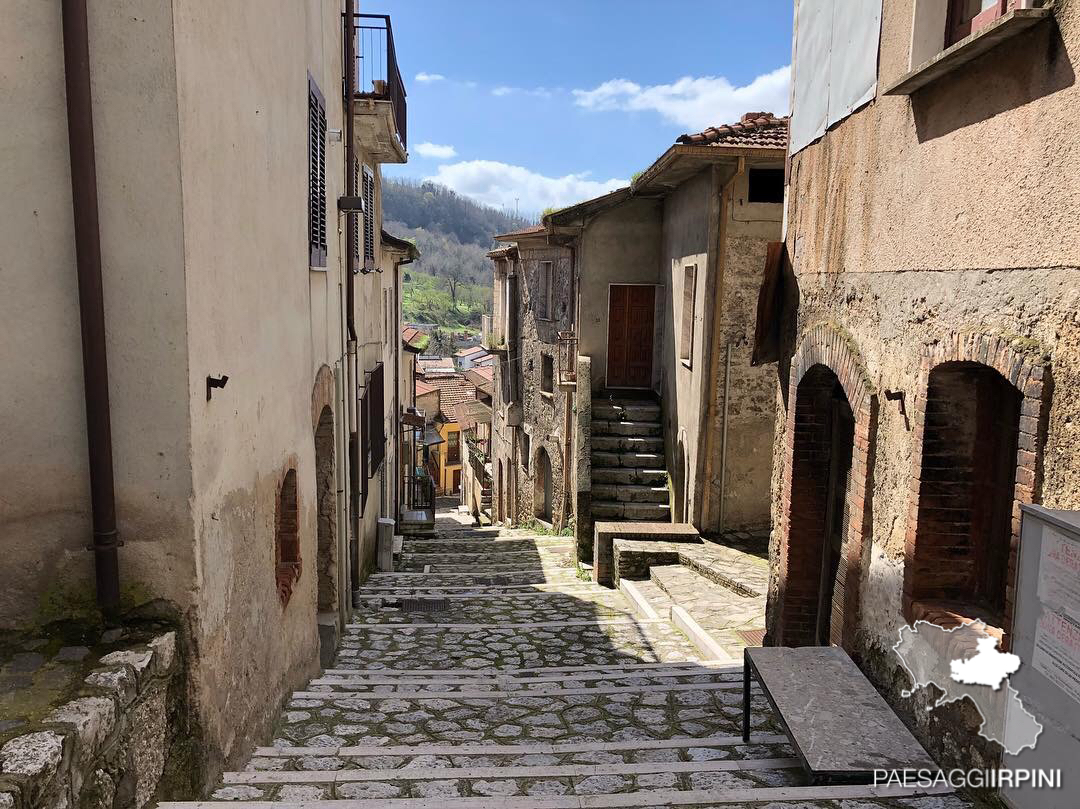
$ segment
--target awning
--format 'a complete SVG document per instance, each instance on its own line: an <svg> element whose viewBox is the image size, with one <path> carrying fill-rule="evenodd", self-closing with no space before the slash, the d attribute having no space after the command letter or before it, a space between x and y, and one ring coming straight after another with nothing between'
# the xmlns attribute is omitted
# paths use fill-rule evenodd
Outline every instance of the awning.
<svg viewBox="0 0 1080 809"><path fill-rule="evenodd" d="M434 427L428 426L424 433L424 446L431 446L446 442L445 439L441 437L437 430Z"/></svg>
<svg viewBox="0 0 1080 809"><path fill-rule="evenodd" d="M789 273L790 264L784 242L769 242L766 259L757 305L757 315L751 364L754 366L779 361L783 329L785 282L785 276Z"/></svg>

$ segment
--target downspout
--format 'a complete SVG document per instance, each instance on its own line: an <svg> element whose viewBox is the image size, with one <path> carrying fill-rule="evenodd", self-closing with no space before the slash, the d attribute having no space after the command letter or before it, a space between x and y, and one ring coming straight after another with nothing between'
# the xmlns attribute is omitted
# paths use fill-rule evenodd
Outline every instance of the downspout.
<svg viewBox="0 0 1080 809"><path fill-rule="evenodd" d="M712 318L712 332L716 332L723 304L724 277L726 268L725 258L728 206L728 197L735 182L745 171L745 157L739 157L736 171L722 186L720 191L719 220L717 228L717 257L716 261L717 289L714 295L714 308ZM727 366L725 382L721 455L721 476L718 513L718 530L724 530L724 505L726 477L727 433L729 407L731 343L727 343ZM703 423L698 433L709 436L706 453L704 480L707 488L712 480L713 458L712 430L707 427L713 423L716 410L715 396L710 396ZM707 390L712 391L716 389L716 376L715 369L718 363L715 353L711 351L709 384ZM699 511L703 523L707 515L704 502Z"/></svg>
<svg viewBox="0 0 1080 809"><path fill-rule="evenodd" d="M568 387L564 392L564 437L563 460L563 503L562 516L558 527L560 531L567 526L569 517L573 512L572 507L574 492L571 478L572 462L572 437L573 421L572 416L573 394ZM570 304L568 308L570 312L570 332L574 334L576 327L576 249L571 243L566 246L570 253ZM569 358L572 365L576 366L576 355Z"/></svg>
<svg viewBox="0 0 1080 809"><path fill-rule="evenodd" d="M358 426L357 377L357 337L355 325L355 279L357 258L352 248L357 238L356 214L346 214L346 271L347 385L346 395L349 413L349 482L351 515L350 561L351 587L358 588L360 580L360 562L359 558L361 491ZM354 110L356 73L355 37L356 0L346 0L345 39L345 109L346 115L345 174L346 196L356 197Z"/></svg>
<svg viewBox="0 0 1080 809"><path fill-rule="evenodd" d="M81 331L93 541L97 603L106 617L115 618L119 605L118 535L116 517L112 443L100 241L100 231L93 122L86 0L62 0L62 25L73 216Z"/></svg>

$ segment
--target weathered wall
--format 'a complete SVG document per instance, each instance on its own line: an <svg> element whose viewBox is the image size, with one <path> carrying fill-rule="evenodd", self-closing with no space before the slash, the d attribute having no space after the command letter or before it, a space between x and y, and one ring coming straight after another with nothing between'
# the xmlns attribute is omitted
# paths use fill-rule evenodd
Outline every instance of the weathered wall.
<svg viewBox="0 0 1080 809"><path fill-rule="evenodd" d="M517 331L521 377L522 430L529 436L530 458L524 459L519 451L515 470L517 497L516 521L526 521L536 515L542 494L537 462L542 449L550 460L552 480L552 518L555 523L564 523L571 505L566 496L563 463L566 435L566 394L554 383L552 393L542 392L541 385L543 357L551 357L553 364L554 380L557 384L558 354L558 331L570 329L574 318L572 294L573 270L570 250L561 247L529 246L519 242L518 283L518 327ZM539 264L543 261L552 261L552 293L553 309L550 320L537 317L539 290Z"/></svg>
<svg viewBox="0 0 1080 809"><path fill-rule="evenodd" d="M327 128L342 128L340 17L318 1L275 3L272 8L175 0L173 8L183 195L189 370L188 390L197 557L194 676L194 697L206 724L210 772L241 759L253 738L265 736L285 694L306 680L318 665L316 614L316 492L311 396L317 368L340 355L339 341L326 331L341 262L333 201L341 194L341 172L327 168L329 251L326 270L309 271L307 245L307 74L312 73L327 99ZM281 604L275 582L275 508L279 488L288 468L297 472L299 537L303 570L286 605ZM206 402L204 376L224 373L231 377L228 386ZM327 141L327 167L343 165L343 143Z"/></svg>
<svg viewBox="0 0 1080 809"><path fill-rule="evenodd" d="M713 419L706 426L712 460L708 467L700 517L702 530L723 530L767 526L770 519L769 483L772 472L772 447L775 418L775 367L767 365L755 368L750 365L758 294L769 241L780 241L783 206L778 203L748 203L748 172L753 168L780 168L782 164L747 159L745 172L733 180L725 207L724 241L717 295L720 302L712 330ZM722 442L725 414L728 422L726 460ZM728 407L725 412L724 401L725 388L729 389ZM728 345L732 346L730 369L727 363Z"/></svg>
<svg viewBox="0 0 1080 809"><path fill-rule="evenodd" d="M662 287L656 291L661 301L662 321L657 324L657 340L661 354L664 433L668 470L676 484L672 497L673 516L695 523L701 508L701 472L705 443L700 431L710 371L710 361L705 329L717 291L714 264L715 260L714 231L719 225L715 212L719 190L711 170L706 169L675 188L663 201L659 267ZM692 339L693 349L689 361L681 358L681 327L684 310L685 267L696 266L694 290Z"/></svg>
<svg viewBox="0 0 1080 809"><path fill-rule="evenodd" d="M865 508L858 511L866 526L856 648L879 684L895 699L907 683L889 649L903 624L902 587L913 457L918 439L913 426L920 403L920 360L925 348L979 335L1001 337L1014 354L1049 364L1049 410L1036 452L1035 501L1059 508L1080 508L1080 458L1074 450L1080 418L1080 230L1080 148L1073 133L1080 97L1075 81L1080 41L1080 2L1055 3L1054 22L1045 22L908 97L880 97L791 159L787 244L794 261L799 307L789 353L816 323L833 323L845 334L879 397ZM879 88L907 71L911 3L885 4L882 28ZM954 756L975 733L952 735L952 728L912 701L904 702L933 752ZM773 492L779 492L786 437L777 430ZM779 422L793 393L786 389L789 354L780 365ZM782 504L774 498L774 525L781 517ZM779 582L773 579L770 597L775 599Z"/></svg>
<svg viewBox="0 0 1080 809"><path fill-rule="evenodd" d="M93 555L84 548L91 541L83 387L59 5L13 0L5 4L0 56L5 108L21 113L7 116L0 132L0 186L0 320L4 322L5 348L0 354L0 414L6 438L0 444L0 534L9 572L0 596L0 626L11 629L90 614L94 608ZM121 538L120 565L125 607L161 599L166 610L178 615L190 606L194 574L189 507L192 485L188 462L187 369L182 221L171 10L166 3L127 0L90 8L91 69L95 119L106 326L117 504Z"/></svg>
<svg viewBox="0 0 1080 809"><path fill-rule="evenodd" d="M577 327L580 354L591 357L594 389L606 386L609 286L614 283L631 284L658 284L659 280L661 232L661 204L652 200L636 199L602 213L590 220L579 241L577 259L578 267L578 290L580 315ZM654 360L654 377L659 380L659 357ZM659 337L660 321L654 324ZM662 297L658 289L657 300Z"/></svg>

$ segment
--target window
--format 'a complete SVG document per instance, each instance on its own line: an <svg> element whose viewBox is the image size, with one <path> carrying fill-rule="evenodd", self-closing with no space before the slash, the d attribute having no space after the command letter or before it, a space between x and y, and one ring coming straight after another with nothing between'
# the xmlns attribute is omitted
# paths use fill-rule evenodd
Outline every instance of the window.
<svg viewBox="0 0 1080 809"><path fill-rule="evenodd" d="M362 182L361 191L364 203L363 222L363 271L372 271L376 269L375 250L375 180L374 173L370 167L364 164L361 178Z"/></svg>
<svg viewBox="0 0 1080 809"><path fill-rule="evenodd" d="M541 390L543 393L552 394L554 389L554 362L552 356L544 354L542 357Z"/></svg>
<svg viewBox="0 0 1080 809"><path fill-rule="evenodd" d="M536 313L538 318L548 320L552 319L552 309L553 263L549 261L539 262Z"/></svg>
<svg viewBox="0 0 1080 809"><path fill-rule="evenodd" d="M325 267L327 250L326 195L326 132L327 126L324 97L309 73L308 77L309 131L309 189L308 212L309 247L309 264L313 267Z"/></svg>
<svg viewBox="0 0 1080 809"><path fill-rule="evenodd" d="M447 432L447 464L459 464L461 459L460 446L460 432L456 431Z"/></svg>
<svg viewBox="0 0 1080 809"><path fill-rule="evenodd" d="M298 511L296 469L288 469L280 486L276 505L275 522L275 575L278 594L283 607L289 603L295 582L299 580L302 570L298 532Z"/></svg>
<svg viewBox="0 0 1080 809"><path fill-rule="evenodd" d="M946 18L946 27L945 48L976 32L1004 14L1010 4L1010 0L950 0Z"/></svg>
<svg viewBox="0 0 1080 809"><path fill-rule="evenodd" d="M694 336L694 325L696 290L696 265L687 265L684 269L683 292L679 347L680 359L689 365L692 361L692 355Z"/></svg>
<svg viewBox="0 0 1080 809"><path fill-rule="evenodd" d="M519 432L520 455L521 464L526 473L529 469L530 463L531 443L530 436L521 429Z"/></svg>
<svg viewBox="0 0 1080 809"><path fill-rule="evenodd" d="M751 168L748 173L748 203L782 203L784 199L784 170L780 168Z"/></svg>

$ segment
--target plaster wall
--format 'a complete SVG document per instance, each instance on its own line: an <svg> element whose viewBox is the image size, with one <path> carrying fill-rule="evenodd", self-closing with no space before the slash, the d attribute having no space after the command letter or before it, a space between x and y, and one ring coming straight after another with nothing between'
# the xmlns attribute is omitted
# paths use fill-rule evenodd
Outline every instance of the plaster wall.
<svg viewBox="0 0 1080 809"><path fill-rule="evenodd" d="M606 385L609 285L614 284L657 284L660 280L661 204L653 200L633 199L617 207L599 214L589 221L578 243L578 294L580 313L578 321L579 354L592 357L593 387L599 389ZM659 379L659 356L654 359L654 375ZM658 345L661 323L658 318L655 324ZM657 291L658 308L662 295Z"/></svg>
<svg viewBox="0 0 1080 809"><path fill-rule="evenodd" d="M912 418L919 403L920 356L925 348L981 334L1003 337L1014 352L1048 364L1048 413L1037 449L1033 500L1055 508L1080 508L1080 458L1074 450L1080 433L1080 253L1080 146L1073 134L1080 98L1075 76L1080 53L1080 2L1055 2L1052 21L1043 22L910 96L880 96L791 159L787 240L798 286L798 314L789 334L789 352L779 365L778 421L786 417L788 362L799 341L815 324L832 323L845 335L879 398L864 517L866 527L857 650L880 685L912 714L935 753L958 754L967 735L954 736L914 700L901 700L898 692L908 685L889 649L903 623L901 594L915 435ZM912 19L910 1L883 6L879 89L907 71ZM779 430L774 441L774 525L780 517L781 474L785 437Z"/></svg>
<svg viewBox="0 0 1080 809"><path fill-rule="evenodd" d="M150 0L121 0L90 6L91 78L95 123L105 309L117 505L121 538L120 567L125 608L159 600L161 610L176 617L192 607L196 564L192 553L190 446L187 399L188 373L183 220L171 6ZM7 0L1 13L7 24L0 26L0 62L6 109L20 113L5 116L0 139L0 320L4 325L4 349L0 354L0 413L5 435L0 445L0 534L8 574L0 594L0 627L25 628L57 619L88 617L94 609L93 555L84 549L91 541L82 363L71 200L60 5L27 0Z"/></svg>
<svg viewBox="0 0 1080 809"><path fill-rule="evenodd" d="M328 257L326 269L309 270L307 244L308 72L326 95L327 128L342 129L340 20L336 9L314 0L275 3L272 7L173 0L173 29L175 38L188 323L188 390L196 561L194 692L206 729L210 771L240 761L253 737L265 737L284 697L312 674L319 662L316 622L316 493L311 394L317 368L340 357L340 337L328 327L341 268L340 237L333 202L342 192L343 143L327 140ZM275 588L274 522L278 489L288 468L297 472L299 539L304 569L284 607ZM230 384L206 402L204 376L226 373Z"/></svg>

